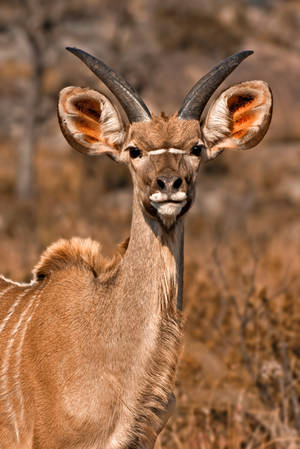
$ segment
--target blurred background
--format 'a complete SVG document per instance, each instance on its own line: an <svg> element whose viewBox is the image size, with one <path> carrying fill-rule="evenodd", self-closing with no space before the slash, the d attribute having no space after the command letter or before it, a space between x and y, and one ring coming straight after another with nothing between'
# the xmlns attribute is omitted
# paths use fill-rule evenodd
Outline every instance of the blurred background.
<svg viewBox="0 0 300 449"><path fill-rule="evenodd" d="M186 93L195 82L222 58L242 49L252 49L255 53L231 75L222 88L244 80L262 79L270 83L274 96L274 112L270 129L265 138L255 149L245 152L228 152L202 168L198 180L196 201L186 222L185 279L185 301L186 335L176 389L178 404L176 413L161 436L156 448L207 449L297 448L300 444L300 282L299 278L300 222L300 2L295 0L129 0L0 0L0 222L0 272L17 281L28 281L41 252L57 238L74 236L91 237L102 242L105 254L113 254L117 243L129 235L131 214L131 183L125 167L119 166L107 158L89 159L70 149L60 132L56 117L56 102L59 90L67 85L102 87L93 74L72 55L63 49L67 46L76 46L96 55L123 75L134 86L154 112L172 113L179 108Z"/></svg>

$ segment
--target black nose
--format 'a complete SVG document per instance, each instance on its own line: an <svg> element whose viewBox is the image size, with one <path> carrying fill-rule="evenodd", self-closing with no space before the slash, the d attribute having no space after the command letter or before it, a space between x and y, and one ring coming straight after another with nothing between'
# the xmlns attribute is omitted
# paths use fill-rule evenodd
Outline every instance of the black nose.
<svg viewBox="0 0 300 449"><path fill-rule="evenodd" d="M182 184L182 180L180 177L176 176L161 176L157 178L157 184L161 192L164 192L169 194L177 192L180 187Z"/></svg>

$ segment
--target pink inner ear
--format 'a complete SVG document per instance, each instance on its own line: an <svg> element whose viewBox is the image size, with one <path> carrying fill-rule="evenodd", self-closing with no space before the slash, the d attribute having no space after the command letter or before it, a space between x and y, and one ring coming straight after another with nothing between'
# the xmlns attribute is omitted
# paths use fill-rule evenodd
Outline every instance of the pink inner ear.
<svg viewBox="0 0 300 449"><path fill-rule="evenodd" d="M229 98L227 102L228 108L230 113L232 117L232 125L231 138L239 139L245 136L248 132L250 128L256 120L259 114L250 111L258 104L258 95L248 92L243 94L234 95Z"/></svg>
<svg viewBox="0 0 300 449"><path fill-rule="evenodd" d="M84 115L82 116L87 116L93 120L100 122L101 112L100 106L98 101L95 101L89 98L84 98L80 97L78 98L74 97L76 98L71 102L76 109L78 113Z"/></svg>
<svg viewBox="0 0 300 449"><path fill-rule="evenodd" d="M101 111L99 102L95 100L85 97L80 96L74 98L72 102L72 106L76 111L77 115L69 118L76 130L83 135L85 140L89 143L95 143L101 141L101 128L100 123Z"/></svg>
<svg viewBox="0 0 300 449"><path fill-rule="evenodd" d="M92 143L98 142L102 139L100 137L101 135L101 129L100 124L95 122L94 120L90 120L88 117L82 116L77 116L69 118L69 119L76 130L79 133L83 134L87 142Z"/></svg>
<svg viewBox="0 0 300 449"><path fill-rule="evenodd" d="M232 95L228 100L227 103L229 111L233 114L233 115L242 113L246 111L250 108L253 107L253 103L255 103L256 98L257 97L249 93L245 94L236 95Z"/></svg>
<svg viewBox="0 0 300 449"><path fill-rule="evenodd" d="M241 138L245 136L249 130L250 128L257 119L258 117L258 113L253 112L249 111L249 112L243 114L238 120L234 120L233 125L231 136L235 138Z"/></svg>

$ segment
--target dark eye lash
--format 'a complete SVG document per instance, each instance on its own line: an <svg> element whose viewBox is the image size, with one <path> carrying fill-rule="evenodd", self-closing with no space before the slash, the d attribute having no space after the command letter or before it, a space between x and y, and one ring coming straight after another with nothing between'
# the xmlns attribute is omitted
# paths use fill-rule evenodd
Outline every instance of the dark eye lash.
<svg viewBox="0 0 300 449"><path fill-rule="evenodd" d="M138 147L132 147L134 146L130 147L129 146L128 150L131 158L134 159L138 157L141 157L142 156L142 152L141 151Z"/></svg>
<svg viewBox="0 0 300 449"><path fill-rule="evenodd" d="M203 144L198 144L200 145L194 145L191 150L191 154L195 156L200 157L203 149L205 148Z"/></svg>

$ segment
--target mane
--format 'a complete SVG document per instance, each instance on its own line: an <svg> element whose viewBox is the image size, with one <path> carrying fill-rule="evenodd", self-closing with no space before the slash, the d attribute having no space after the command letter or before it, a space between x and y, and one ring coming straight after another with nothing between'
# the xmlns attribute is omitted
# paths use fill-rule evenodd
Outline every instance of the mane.
<svg viewBox="0 0 300 449"><path fill-rule="evenodd" d="M85 239L75 237L69 240L63 239L58 240L47 248L42 255L38 263L33 270L34 278L38 280L43 279L52 272L64 269L72 266L76 266L86 270L90 270L96 278L101 274L112 270L120 261L128 246L129 238L119 245L117 254L116 254L110 259L103 256L101 244L89 238Z"/></svg>

